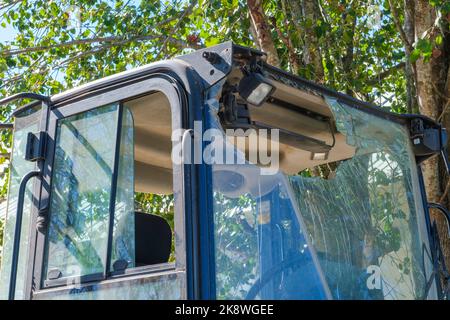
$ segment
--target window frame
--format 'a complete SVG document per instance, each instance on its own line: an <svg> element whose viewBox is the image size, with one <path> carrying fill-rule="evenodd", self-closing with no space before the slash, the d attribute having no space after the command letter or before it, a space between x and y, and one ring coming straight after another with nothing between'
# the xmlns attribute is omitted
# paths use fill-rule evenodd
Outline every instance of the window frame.
<svg viewBox="0 0 450 320"><path fill-rule="evenodd" d="M118 120L121 125L121 116L124 102L157 92L164 93L170 104L173 130L183 128L183 110L186 110L186 94L182 86L174 78L157 74L135 83L125 83L100 90L88 96L66 103L54 106L49 113L47 128L48 135L47 154L44 166L43 179L44 183L41 192L40 212L49 215L49 211L52 181L52 171L55 153L57 125L59 120L113 103L118 103ZM48 224L45 234L38 232L35 247L31 248L35 254L35 265L33 276L36 287L31 297L38 299L50 291L57 295L60 290L66 290L74 284L85 286L90 286L95 284L100 291L102 286L107 287L109 282L133 276L142 278L153 277L173 272L177 277L182 276L185 284L186 280L185 207L185 191L183 169L181 165L173 164L174 222L174 232L176 236L175 247L175 253L176 261L162 264L130 268L123 271L111 271L108 261L111 257L112 221L110 220L108 239L108 258L102 274L92 274L74 277L67 277L54 280L47 280L44 273L46 234L48 230ZM110 219L113 218L114 209L111 205L116 199L116 191L117 177L113 177L112 194L110 203ZM120 137L120 128L118 128L116 138L115 167L118 163L119 154L116 149L121 146L117 141ZM186 298L186 285L183 285L181 295Z"/></svg>
<svg viewBox="0 0 450 320"><path fill-rule="evenodd" d="M53 162L53 166L55 161L55 155L58 127L59 122L74 116L81 115L92 110L109 107L114 105L115 107L113 113L116 121L115 142L113 149L114 149L112 156L113 160L112 165L111 183L109 193L109 215L106 222L105 221L108 232L106 244L106 254L104 258L105 265L103 271L79 276L67 277L63 277L51 280L47 279L43 271L43 287L51 287L63 285L66 283L81 283L99 280L106 280L110 271L111 259L113 222L114 220L115 202L117 190L119 156L121 129L123 110L123 103L120 101L97 106L96 106L87 110L70 114L70 109L68 114L64 116L51 119L55 121L55 147L52 152ZM48 258L47 248L47 241L45 241L43 263L42 268L45 269L45 263ZM50 224L50 215L53 213L49 212L47 228ZM51 194L50 199L49 208L51 205ZM46 231L48 234L48 227Z"/></svg>

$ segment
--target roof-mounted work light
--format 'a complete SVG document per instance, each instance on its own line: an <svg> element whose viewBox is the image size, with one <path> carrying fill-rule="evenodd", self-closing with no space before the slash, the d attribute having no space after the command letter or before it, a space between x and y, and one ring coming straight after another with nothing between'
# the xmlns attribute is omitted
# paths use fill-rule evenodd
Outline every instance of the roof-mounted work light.
<svg viewBox="0 0 450 320"><path fill-rule="evenodd" d="M239 84L238 89L240 96L244 99L250 104L257 106L261 106L272 93L274 92L275 88L262 74L258 73L250 73L242 78Z"/></svg>

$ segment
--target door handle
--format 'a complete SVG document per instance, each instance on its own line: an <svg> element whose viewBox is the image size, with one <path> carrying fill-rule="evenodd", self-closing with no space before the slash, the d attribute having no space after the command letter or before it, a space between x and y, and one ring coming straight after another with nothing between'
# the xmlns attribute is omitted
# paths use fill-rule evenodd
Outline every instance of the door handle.
<svg viewBox="0 0 450 320"><path fill-rule="evenodd" d="M30 172L23 177L20 183L17 204L17 208L15 228L13 247L11 269L10 281L9 286L9 293L8 300L14 300L15 296L16 283L17 277L17 271L19 255L20 244L20 240L22 228L23 208L25 197L26 187L29 180L34 177L40 176L41 172L37 170Z"/></svg>

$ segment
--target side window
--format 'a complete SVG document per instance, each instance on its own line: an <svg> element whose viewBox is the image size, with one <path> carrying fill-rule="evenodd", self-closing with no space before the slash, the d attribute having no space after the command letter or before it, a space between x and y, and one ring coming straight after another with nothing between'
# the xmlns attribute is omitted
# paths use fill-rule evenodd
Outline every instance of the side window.
<svg viewBox="0 0 450 320"><path fill-rule="evenodd" d="M114 165L114 146L111 146L111 137L116 137L117 127L118 105L114 104L69 117L58 121L56 137L55 157L54 161L50 210L50 221L47 239L47 264L45 273L50 280L64 277L103 273L106 261L111 192L112 188L112 176Z"/></svg>
<svg viewBox="0 0 450 320"><path fill-rule="evenodd" d="M104 106L59 120L57 126L50 206L50 219L46 243L44 266L45 286L57 285L66 279L81 277L82 281L99 280L109 276L133 272L133 269L159 265L172 268L175 260L174 235L174 200L172 184L171 137L171 112L169 102L163 93L155 93L121 103Z"/></svg>
<svg viewBox="0 0 450 320"><path fill-rule="evenodd" d="M134 204L133 210L134 228L134 264L127 265L119 260L113 260L114 266L113 270L119 272L123 269L138 268L170 262L175 262L175 253L174 242L175 238L173 180L173 173L171 157L172 145L171 137L172 131L172 119L169 101L161 92L141 97L125 102L124 107L132 114L133 128L133 147L123 144L121 146L129 150L121 150L121 160L129 163L130 159L124 161L125 157L133 154L134 162L133 200ZM121 230L116 230L114 234L117 254L119 258L120 247L118 240L121 236ZM118 191L121 185L119 176ZM124 179L131 175L125 174Z"/></svg>

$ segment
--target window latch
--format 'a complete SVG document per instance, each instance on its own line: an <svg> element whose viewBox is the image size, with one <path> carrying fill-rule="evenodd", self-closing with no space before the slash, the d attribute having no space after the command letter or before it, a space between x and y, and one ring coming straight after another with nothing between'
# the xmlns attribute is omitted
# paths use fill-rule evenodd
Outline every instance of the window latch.
<svg viewBox="0 0 450 320"><path fill-rule="evenodd" d="M29 132L27 138L27 142L25 156L25 160L33 162L40 161L45 159L45 153L47 136L46 132L42 131L41 132L35 133Z"/></svg>

